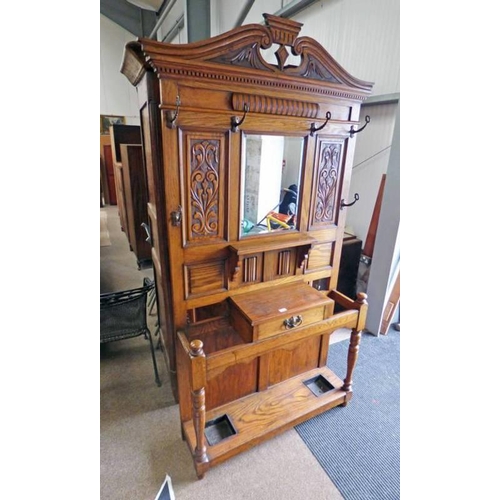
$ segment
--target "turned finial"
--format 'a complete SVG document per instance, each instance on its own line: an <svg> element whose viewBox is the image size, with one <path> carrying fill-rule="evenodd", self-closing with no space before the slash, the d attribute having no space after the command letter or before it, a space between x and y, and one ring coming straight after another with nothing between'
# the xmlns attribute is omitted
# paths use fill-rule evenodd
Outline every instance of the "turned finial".
<svg viewBox="0 0 500 500"><path fill-rule="evenodd" d="M190 354L193 356L199 356L204 354L203 351L203 342L200 340L193 340L190 344Z"/></svg>
<svg viewBox="0 0 500 500"><path fill-rule="evenodd" d="M357 295L357 302L363 304L367 304L367 294L362 292L358 292Z"/></svg>

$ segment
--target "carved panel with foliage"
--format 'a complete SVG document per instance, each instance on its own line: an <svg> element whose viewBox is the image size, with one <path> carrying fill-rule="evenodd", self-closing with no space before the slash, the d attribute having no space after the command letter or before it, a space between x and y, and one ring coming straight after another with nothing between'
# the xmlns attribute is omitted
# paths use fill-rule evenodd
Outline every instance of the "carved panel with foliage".
<svg viewBox="0 0 500 500"><path fill-rule="evenodd" d="M209 243L223 239L225 223L225 186L224 173L226 169L225 162L225 135L212 134L202 137L198 134L192 133L186 133L185 187L187 211L185 230L187 234L185 241L192 243Z"/></svg>
<svg viewBox="0 0 500 500"><path fill-rule="evenodd" d="M338 191L341 180L340 178L342 169L343 157L343 143L335 141L320 141L319 154L316 160L315 171L315 178L313 192L313 203L311 207L312 215L312 226L332 225L336 223Z"/></svg>

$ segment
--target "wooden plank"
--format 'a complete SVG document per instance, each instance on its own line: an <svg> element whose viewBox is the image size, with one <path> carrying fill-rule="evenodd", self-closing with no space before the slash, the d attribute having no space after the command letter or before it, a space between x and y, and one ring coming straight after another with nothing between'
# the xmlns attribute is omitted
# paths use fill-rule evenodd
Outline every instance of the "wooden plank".
<svg viewBox="0 0 500 500"><path fill-rule="evenodd" d="M386 335L395 313L400 299L400 272L398 271L397 277L395 281L383 314L381 328L381 333Z"/></svg>
<svg viewBox="0 0 500 500"><path fill-rule="evenodd" d="M363 251L363 254L369 257L373 257L373 254L380 213L382 201L386 178L386 174L383 174L382 177L371 220L365 244Z"/></svg>

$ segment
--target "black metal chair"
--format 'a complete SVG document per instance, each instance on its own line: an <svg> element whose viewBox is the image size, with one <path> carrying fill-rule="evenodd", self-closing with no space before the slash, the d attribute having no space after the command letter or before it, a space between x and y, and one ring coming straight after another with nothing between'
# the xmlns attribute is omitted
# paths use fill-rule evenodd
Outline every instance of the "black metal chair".
<svg viewBox="0 0 500 500"><path fill-rule="evenodd" d="M152 356L155 376L155 381L157 386L161 386L151 334L147 325L146 304L148 294L154 287L154 283L145 277L143 287L139 288L109 293L100 294L100 342L104 343L132 338L144 335L149 342Z"/></svg>

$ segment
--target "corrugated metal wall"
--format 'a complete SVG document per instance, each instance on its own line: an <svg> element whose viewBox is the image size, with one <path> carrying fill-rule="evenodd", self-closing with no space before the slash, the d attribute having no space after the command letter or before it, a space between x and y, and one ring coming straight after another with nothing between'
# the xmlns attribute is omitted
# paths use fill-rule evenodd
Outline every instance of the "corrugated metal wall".
<svg viewBox="0 0 500 500"><path fill-rule="evenodd" d="M371 120L367 128L358 135L353 166L349 201L352 201L355 192L361 197L356 204L348 209L347 220L347 225L352 232L365 242L379 188L382 175L386 173L388 164L397 108L397 104L382 105L362 107L361 118L368 114Z"/></svg>
<svg viewBox="0 0 500 500"><path fill-rule="evenodd" d="M336 60L342 66L355 77L374 82L374 95L378 95L399 92L400 47L399 36L399 0L324 0L316 3L294 16L294 20L304 24L300 35L312 37L319 41Z"/></svg>

